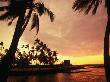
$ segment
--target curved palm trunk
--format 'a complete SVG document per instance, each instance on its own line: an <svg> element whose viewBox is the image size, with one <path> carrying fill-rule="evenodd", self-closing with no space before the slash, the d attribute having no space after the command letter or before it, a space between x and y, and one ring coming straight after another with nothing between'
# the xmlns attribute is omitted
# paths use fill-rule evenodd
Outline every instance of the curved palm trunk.
<svg viewBox="0 0 110 82"><path fill-rule="evenodd" d="M24 20L26 9L24 9L23 12L21 12L20 16L19 16L15 30L11 44L9 50L6 55L0 63L0 82L7 82L7 79L9 71L11 67L11 63L13 62L14 56L17 49L18 43L21 36L21 33L20 35L22 28L22 27L24 24Z"/></svg>
<svg viewBox="0 0 110 82"><path fill-rule="evenodd" d="M31 8L28 14L26 22L25 21L24 19L26 10L22 13L18 20L14 34L11 44L11 45L8 52L7 53L3 60L0 64L0 68L1 66L0 71L0 82L7 82L7 79L9 71L11 67L11 65L15 56L15 52L16 52L19 40L25 29L28 23L32 13L32 9Z"/></svg>
<svg viewBox="0 0 110 82"><path fill-rule="evenodd" d="M108 19L105 33L104 42L104 62L105 70L105 74L107 82L110 82L110 63L109 50L109 41L110 27L110 9L108 8L110 8L108 4L107 9Z"/></svg>

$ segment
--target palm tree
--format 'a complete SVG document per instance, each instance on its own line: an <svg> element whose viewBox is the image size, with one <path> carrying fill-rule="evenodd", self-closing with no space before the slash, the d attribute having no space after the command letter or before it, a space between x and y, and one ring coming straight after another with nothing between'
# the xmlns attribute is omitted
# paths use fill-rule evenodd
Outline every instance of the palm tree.
<svg viewBox="0 0 110 82"><path fill-rule="evenodd" d="M8 11L6 12L0 16L0 20L2 20L6 19L10 20L8 24L9 25L11 25L14 19L18 18L15 30L11 44L7 53L6 56L5 55L3 59L0 63L0 82L6 82L6 79L8 76L9 71L11 67L12 59L14 59L15 52L16 52L19 40L23 33L31 17L32 14L33 17L32 22L31 31L35 26L37 30L37 34L39 30L39 16L41 16L46 13L50 16L51 21L55 20L54 19L54 15L49 9L45 7L43 3L39 2L34 2L34 0L10 0L10 4L6 7L3 8ZM25 14L27 10L28 12L28 13L26 16ZM34 14L33 12L34 10Z"/></svg>
<svg viewBox="0 0 110 82"><path fill-rule="evenodd" d="M109 41L110 27L110 0L105 0L105 6L107 10L108 19L105 33L104 40L104 60L105 74L107 82L110 82L110 69L109 54ZM102 1L103 0L75 0L75 1L72 8L76 11L76 10L83 11L81 10L85 11L85 14L88 14L91 9L92 11L93 16L96 12L99 5Z"/></svg>

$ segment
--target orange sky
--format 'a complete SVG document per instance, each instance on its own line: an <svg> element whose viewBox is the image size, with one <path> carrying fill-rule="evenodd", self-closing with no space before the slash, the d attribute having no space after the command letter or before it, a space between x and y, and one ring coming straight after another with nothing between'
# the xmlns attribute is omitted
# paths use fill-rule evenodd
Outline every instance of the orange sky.
<svg viewBox="0 0 110 82"><path fill-rule="evenodd" d="M37 33L35 33L36 31L34 30L30 32L29 30L30 25L29 24L26 30L20 40L20 43L28 43L33 44L35 38L39 38L48 45L51 49L55 50L59 53L59 57L61 60L66 59L70 59L72 64L84 64L99 63L103 63L103 40L106 23L107 19L106 14L106 10L104 7L104 5L101 5L97 12L98 13L94 16L93 16L90 14L86 16L82 14L84 13L73 12L72 7L73 0L58 0L60 1L52 0L44 0L45 3L47 7L51 9L54 12L55 16L55 21L51 23L48 16L42 16L40 19L40 31L37 37L35 34ZM1 21L0 22L0 41L4 41L5 45L7 45L9 46L13 33L16 21L14 22L12 26L8 27L7 26L7 22Z"/></svg>

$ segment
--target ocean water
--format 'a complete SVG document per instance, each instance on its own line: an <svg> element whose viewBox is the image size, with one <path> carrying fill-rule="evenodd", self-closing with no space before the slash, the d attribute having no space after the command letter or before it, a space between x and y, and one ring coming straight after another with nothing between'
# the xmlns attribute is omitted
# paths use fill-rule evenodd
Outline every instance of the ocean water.
<svg viewBox="0 0 110 82"><path fill-rule="evenodd" d="M86 67L86 69L74 70L73 69L71 73L60 73L50 74L38 75L24 76L9 76L8 81L9 82L106 82L104 73L104 69L102 68L94 68Z"/></svg>

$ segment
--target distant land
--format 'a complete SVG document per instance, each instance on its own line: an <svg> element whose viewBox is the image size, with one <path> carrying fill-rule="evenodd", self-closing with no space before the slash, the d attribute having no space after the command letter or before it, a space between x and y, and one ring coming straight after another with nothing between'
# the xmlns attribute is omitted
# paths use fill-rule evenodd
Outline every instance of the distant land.
<svg viewBox="0 0 110 82"><path fill-rule="evenodd" d="M87 67L95 68L99 68L104 67L104 64L86 64L82 65L72 65L74 66L85 67L89 66Z"/></svg>

